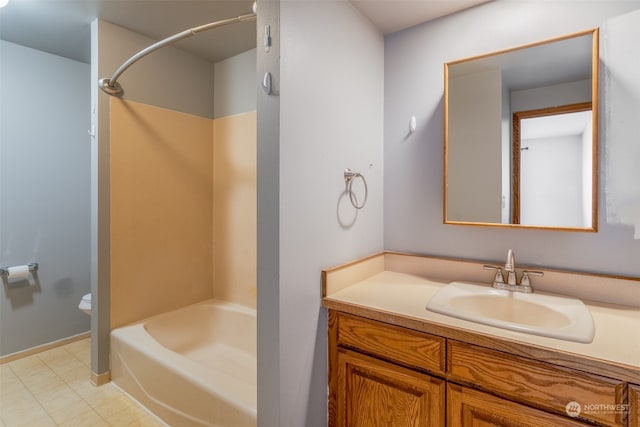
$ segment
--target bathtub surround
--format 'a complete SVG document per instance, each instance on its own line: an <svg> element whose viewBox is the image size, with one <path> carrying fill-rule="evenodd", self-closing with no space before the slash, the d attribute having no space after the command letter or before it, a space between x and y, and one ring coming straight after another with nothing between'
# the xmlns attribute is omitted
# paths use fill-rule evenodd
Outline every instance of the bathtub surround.
<svg viewBox="0 0 640 427"><path fill-rule="evenodd" d="M256 48L214 64L214 96L213 149L213 298L255 308L257 300L256 278L257 202L257 148L256 75Z"/></svg>
<svg viewBox="0 0 640 427"><path fill-rule="evenodd" d="M257 196L256 181L256 111L218 118L213 121L213 294L214 298L255 308L257 296L256 287Z"/></svg>
<svg viewBox="0 0 640 427"><path fill-rule="evenodd" d="M214 297L254 308L256 304L255 273L256 184L255 179L256 113L252 112L213 120L134 102L113 98L111 102L111 324L114 328Z"/></svg>
<svg viewBox="0 0 640 427"><path fill-rule="evenodd" d="M109 96L101 92L96 85L92 85L91 95L92 117L91 122L97 134L92 140L91 164L92 212L92 269L91 288L93 296L92 314L92 371L98 376L109 372L109 334L111 329L110 312L110 215L111 211L110 204L110 141ZM213 117L213 64L205 60L172 47L166 47L143 60L127 71L120 82L126 89L125 98L191 114ZM155 41L121 27L96 18L91 24L91 82L97 82L100 77L111 75L120 64L134 54Z"/></svg>
<svg viewBox="0 0 640 427"><path fill-rule="evenodd" d="M22 46L2 40L0 48L0 266L10 266L38 262L40 270L23 280L0 280L0 357L87 332L90 327L89 318L77 309L78 302L90 289L90 214L89 123L89 89L90 65ZM56 75L57 84L51 85L51 75Z"/></svg>
<svg viewBox="0 0 640 427"><path fill-rule="evenodd" d="M256 71L257 50L253 49L216 63L214 67L213 176L213 298L255 308L257 300L256 280L257 236L257 119Z"/></svg>
<svg viewBox="0 0 640 427"><path fill-rule="evenodd" d="M212 120L129 101L111 98L111 327L113 328L212 297L212 250L211 245L213 208L211 195L213 168Z"/></svg>
<svg viewBox="0 0 640 427"><path fill-rule="evenodd" d="M255 111L255 101L247 100L247 93L243 92L241 101L229 95L221 102L214 95L214 84L225 85L233 78L232 84L255 87L255 60L253 71L243 70L244 66L250 67L251 51L221 62L219 66L231 70L233 74L225 76L224 72L214 83L214 68L219 65L171 47L166 47L128 69L121 82L125 90L124 99L143 103L167 109L167 113L189 115L209 121L210 130L207 136L211 152L202 159L210 164L207 200L211 205L213 196L213 131L214 103L220 112L216 117L223 118L220 114L230 111L226 103L247 108L252 105ZM112 214L111 199L111 173L119 169L111 163L110 97L92 87L93 122L97 134L92 143L92 187L94 191L92 198L92 290L94 298L92 306L93 356L93 375L109 375L109 336L112 324L111 313L111 286L117 286L110 275L114 272L110 263L113 252L111 237ZM152 43L150 39L108 22L97 20L92 23L92 82L103 76L110 76L119 65L133 54ZM173 307L210 297L214 294L212 280L208 279L199 284L175 284L168 293L172 295L184 286L191 290L191 296L181 295L171 302L162 296L155 304L145 293L147 314L162 309L158 306ZM211 214L204 229L208 246L194 257L207 256L200 267L196 265L195 270L206 269L194 274L200 277L213 277L212 268L213 260L212 223L214 214ZM116 316L114 322L144 318L140 313L135 314L135 304L125 302L114 309ZM158 270L174 268L170 263L151 267L148 259L142 263L148 267L138 271L131 264L129 273L149 277L159 274ZM127 290L119 286L114 292L121 301L126 300L126 294L141 294L137 286ZM199 218L199 213L189 213L189 206L182 206L183 210L175 209L172 214L182 217L192 214ZM168 228L159 232L166 237L177 233L173 224L165 224ZM247 283L243 295L255 294L255 278L252 283ZM178 240L198 239L193 229L187 226L192 236L179 235ZM179 264L190 265L188 260L180 254ZM152 217L158 226L162 221L157 215ZM151 138L154 129L147 129L147 137ZM255 126L255 112L253 122L246 125L250 129ZM189 279L191 267L182 275ZM133 163L129 152L123 156ZM138 249L143 250L145 243L138 243ZM179 276L176 268L169 275ZM185 192L192 192L194 188L186 188ZM159 198L158 204L167 203ZM247 112L236 110L234 114ZM146 161L138 159L142 166ZM178 197L185 196L179 191Z"/></svg>
<svg viewBox="0 0 640 427"><path fill-rule="evenodd" d="M255 308L257 300L256 282L257 234L257 108L256 83L257 50L253 49L214 64L213 178L213 298Z"/></svg>

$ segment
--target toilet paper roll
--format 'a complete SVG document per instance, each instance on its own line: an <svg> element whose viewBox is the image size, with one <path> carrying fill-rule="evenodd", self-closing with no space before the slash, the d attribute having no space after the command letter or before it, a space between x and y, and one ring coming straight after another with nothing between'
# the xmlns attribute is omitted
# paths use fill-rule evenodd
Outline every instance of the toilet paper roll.
<svg viewBox="0 0 640 427"><path fill-rule="evenodd" d="M28 265L21 265L17 266L13 266L8 268L8 279L24 279L28 278L30 273Z"/></svg>

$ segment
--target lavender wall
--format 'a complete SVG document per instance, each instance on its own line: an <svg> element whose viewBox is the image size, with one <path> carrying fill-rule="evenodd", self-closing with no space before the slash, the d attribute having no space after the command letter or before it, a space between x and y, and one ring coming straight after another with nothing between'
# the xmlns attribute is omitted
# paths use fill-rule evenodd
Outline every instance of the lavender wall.
<svg viewBox="0 0 640 427"><path fill-rule="evenodd" d="M520 1L516 2L493 2L399 32L385 37L385 126L384 229L385 249L502 262L508 248L514 249L517 263L577 270L636 276L640 276L640 240L634 240L632 226L607 224L603 172L600 172L599 233L591 233L505 229L444 225L442 219L443 155L443 66L444 62L601 26L611 18L640 8L639 1L555 2ZM607 126L620 126L610 122L602 114L600 126L601 160L606 146L616 141L607 140ZM405 141L407 123L411 115L417 115L418 131ZM612 73L607 69L605 43L601 43L601 70ZM600 96L606 106L610 94L604 90L604 76L600 88ZM601 33L601 40L607 40L606 26ZM627 135L623 132L617 136L623 138Z"/></svg>
<svg viewBox="0 0 640 427"><path fill-rule="evenodd" d="M90 68L87 64L0 40L0 265L7 266L39 262L40 270L28 280L0 281L0 355L5 355L89 331L90 318L77 308L82 296L90 291L90 147L89 142ZM56 78L57 84L51 84L52 75Z"/></svg>

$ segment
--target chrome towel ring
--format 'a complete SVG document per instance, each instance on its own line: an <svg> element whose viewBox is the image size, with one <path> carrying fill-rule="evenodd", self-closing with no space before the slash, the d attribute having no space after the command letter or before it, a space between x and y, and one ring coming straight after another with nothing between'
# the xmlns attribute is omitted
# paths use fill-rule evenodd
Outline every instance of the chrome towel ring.
<svg viewBox="0 0 640 427"><path fill-rule="evenodd" d="M353 170L347 167L344 172L344 177L347 188L347 192L349 196L350 201L354 208L358 209L362 209L366 205L368 196L368 190L367 183L363 175L359 172ZM360 178L364 185L365 194L364 195L364 201L359 205L357 204L357 200L352 190L352 185L356 178Z"/></svg>

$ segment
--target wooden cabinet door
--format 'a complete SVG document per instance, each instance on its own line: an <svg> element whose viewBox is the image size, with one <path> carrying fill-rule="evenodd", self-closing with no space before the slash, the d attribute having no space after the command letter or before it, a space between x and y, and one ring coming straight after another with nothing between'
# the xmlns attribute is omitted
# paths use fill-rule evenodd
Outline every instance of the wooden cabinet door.
<svg viewBox="0 0 640 427"><path fill-rule="evenodd" d="M447 387L447 421L448 427L538 427L542 426L565 427L586 427L584 423L565 417L548 413L506 400L475 390L449 383Z"/></svg>
<svg viewBox="0 0 640 427"><path fill-rule="evenodd" d="M443 427L445 410L445 382L427 375L341 348L338 353L337 392L337 427Z"/></svg>
<svg viewBox="0 0 640 427"><path fill-rule="evenodd" d="M628 395L629 401L629 427L640 427L640 386L634 385L629 385L629 391Z"/></svg>

